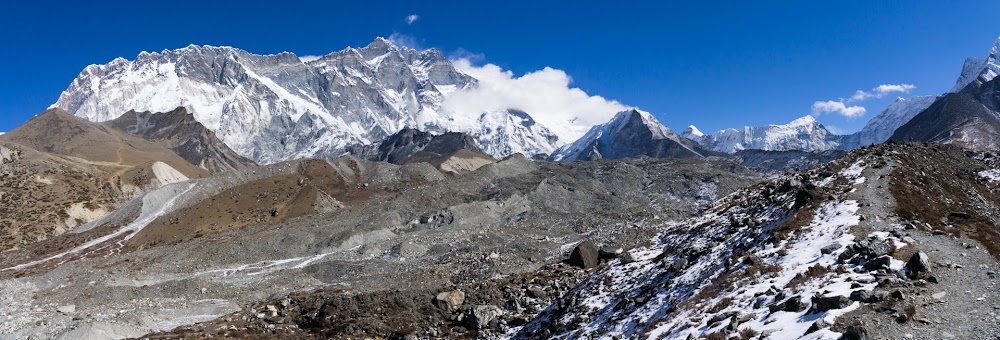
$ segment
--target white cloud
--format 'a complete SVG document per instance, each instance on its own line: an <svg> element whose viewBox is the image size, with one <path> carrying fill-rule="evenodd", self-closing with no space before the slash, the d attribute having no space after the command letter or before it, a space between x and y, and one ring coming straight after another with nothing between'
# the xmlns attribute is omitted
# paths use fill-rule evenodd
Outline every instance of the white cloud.
<svg viewBox="0 0 1000 340"><path fill-rule="evenodd" d="M467 59L462 58L453 61L457 69L479 80L477 87L454 93L446 98L442 105L444 110L462 114L470 114L507 109L519 109L528 113L537 121L552 131L564 142L572 142L579 138L592 126L605 123L612 118L614 114L629 108L621 103L598 96L591 96L581 89L570 87L572 80L564 71L548 67L516 77L511 71L504 70L496 65L475 66Z"/></svg>
<svg viewBox="0 0 1000 340"><path fill-rule="evenodd" d="M916 88L913 84L883 84L874 88L869 92L858 90L850 97L849 102L853 102L862 101L871 98L882 98L887 95L894 92L907 93Z"/></svg>
<svg viewBox="0 0 1000 340"><path fill-rule="evenodd" d="M406 17L405 20L408 25L411 25L419 19L419 15L415 14L411 14Z"/></svg>
<svg viewBox="0 0 1000 340"><path fill-rule="evenodd" d="M851 118L860 116L865 114L866 110L863 106L846 106L844 102L840 101L834 101L816 101L812 106L812 115L819 115L825 113L836 113Z"/></svg>
<svg viewBox="0 0 1000 340"><path fill-rule="evenodd" d="M388 38L388 40L397 46L410 48L417 50L423 50L420 45L419 41L414 37L396 32L393 32Z"/></svg>
<svg viewBox="0 0 1000 340"><path fill-rule="evenodd" d="M313 55L304 55L302 56L298 56L299 59L304 63L305 63L317 60L321 58L323 56Z"/></svg>

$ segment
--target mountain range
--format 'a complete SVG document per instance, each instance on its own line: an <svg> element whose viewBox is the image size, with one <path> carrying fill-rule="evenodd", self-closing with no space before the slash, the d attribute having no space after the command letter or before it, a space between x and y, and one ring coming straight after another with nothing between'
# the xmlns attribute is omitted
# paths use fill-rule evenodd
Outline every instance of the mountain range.
<svg viewBox="0 0 1000 340"><path fill-rule="evenodd" d="M516 108L486 112L450 112L441 107L442 101L452 93L476 87L477 80L460 71L436 49L421 51L397 46L382 37L362 48L348 48L313 60L303 61L293 54L257 55L231 47L194 46L155 53L141 53L132 61L119 58L105 65L92 65L83 70L52 106L96 122L114 119L129 111L168 112L182 106L238 154L262 164L307 157L337 157L350 146L372 144L406 127L438 133L461 132L476 138L485 152L498 158L515 153L548 154L560 145L559 137Z"/></svg>
<svg viewBox="0 0 1000 340"><path fill-rule="evenodd" d="M799 150L804 151L849 150L862 146L881 143L891 139L958 143L970 148L995 149L997 145L991 138L1000 127L990 115L998 111L989 99L988 83L1000 73L1000 65L997 60L1000 43L998 38L985 58L970 57L965 61L961 73L951 91L939 96L916 96L908 98L899 98L868 122L860 131L847 135L836 135L809 116L805 116L787 124L725 129L711 134L702 133L692 125L680 135L697 142L707 149L728 153L752 149L776 151ZM953 109L967 115L970 110L980 112L971 117L955 118L945 112L946 118L934 113L922 114L926 111L948 111L947 107L954 107L958 105L966 107ZM922 130L918 132L909 131L914 129Z"/></svg>
<svg viewBox="0 0 1000 340"><path fill-rule="evenodd" d="M421 51L399 46L379 37L363 48L349 48L313 60L303 61L293 54L257 55L231 47L194 46L155 53L142 53L134 60L116 59L109 64L88 66L52 106L92 121L108 121L131 111L167 112L182 107L238 154L262 165L306 157L335 157L368 145L375 145L406 127L437 134L449 132L468 134L481 152L498 159L518 152L534 158L587 159L641 155L686 157L710 152L733 153L741 150L798 151L846 150L887 141L901 127L948 95L899 98L870 120L862 130L848 135L836 135L809 115L786 124L726 129L706 135L693 126L677 135L646 113L652 133L613 135L622 118L619 114L576 139L563 138L525 112L514 108L484 112L455 112L441 106L451 94L477 88L478 80L462 72L436 49ZM985 58L968 58L951 93L957 94L970 87L979 89L995 77L1000 67L995 59L1000 39ZM924 133L901 133L898 138L950 142L955 140L968 147L993 146L981 136L966 132L946 136ZM984 116L975 123L993 122ZM950 124L969 124L968 119Z"/></svg>

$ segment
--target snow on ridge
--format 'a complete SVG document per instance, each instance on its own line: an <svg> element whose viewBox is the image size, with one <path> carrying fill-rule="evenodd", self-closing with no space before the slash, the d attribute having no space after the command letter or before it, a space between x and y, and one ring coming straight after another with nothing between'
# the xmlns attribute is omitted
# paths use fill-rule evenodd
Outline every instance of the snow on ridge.
<svg viewBox="0 0 1000 340"><path fill-rule="evenodd" d="M858 307L855 302L826 311L814 311L809 306L813 297L849 296L855 290L872 291L877 284L874 277L859 264L838 264L838 257L857 241L849 229L860 222L858 201L839 198L816 202L815 215L807 225L791 229L789 236L776 243L768 241L791 215L796 188L781 192L783 186L806 178L791 176L734 193L719 201L701 216L679 222L669 222L661 226L663 231L652 247L635 249L595 274L567 295L566 303L550 307L531 323L507 334L514 337L530 337L554 323L561 329L569 330L557 338L605 338L615 334L630 338L640 337L674 339L697 338L721 331L751 329L769 339L800 338L816 320L823 319L831 324L839 317ZM844 192L853 188L854 184L833 184L863 182L864 163L860 161L834 175L847 181L823 180L822 186L833 192ZM772 310L775 305L795 296L801 298L803 308L799 311ZM840 335L826 327L808 336L814 339L837 339ZM887 233L874 233L868 236L883 242L902 243ZM810 276L809 268L817 265L828 269L825 274ZM902 261L892 260L890 267L897 270L903 266Z"/></svg>

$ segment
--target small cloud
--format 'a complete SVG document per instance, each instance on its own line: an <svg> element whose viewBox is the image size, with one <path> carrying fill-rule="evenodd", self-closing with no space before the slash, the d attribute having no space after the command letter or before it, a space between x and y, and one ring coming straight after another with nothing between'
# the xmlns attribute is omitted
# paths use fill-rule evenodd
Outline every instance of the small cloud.
<svg viewBox="0 0 1000 340"><path fill-rule="evenodd" d="M917 87L911 84L883 84L874 88L869 92L858 90L850 97L849 102L853 102L862 101L871 98L882 98L891 93L908 93Z"/></svg>
<svg viewBox="0 0 1000 340"><path fill-rule="evenodd" d="M816 101L812 106L812 114L817 116L826 113L836 113L851 118L860 116L866 114L866 109L861 106L846 106L844 102L840 101L834 101Z"/></svg>
<svg viewBox="0 0 1000 340"><path fill-rule="evenodd" d="M448 59L454 61L460 60L464 60L472 64L477 64L485 60L485 55L481 53L474 53L463 48L460 48L448 54Z"/></svg>
<svg viewBox="0 0 1000 340"><path fill-rule="evenodd" d="M409 48L417 50L423 50L419 41L414 37L407 35L403 34L396 32L398 33L392 33L387 39L396 46Z"/></svg>
<svg viewBox="0 0 1000 340"><path fill-rule="evenodd" d="M405 20L408 25L411 25L419 19L419 15L415 14L411 14L406 17Z"/></svg>
<svg viewBox="0 0 1000 340"><path fill-rule="evenodd" d="M297 57L304 63L306 63L320 59L323 56L313 55L305 55Z"/></svg>

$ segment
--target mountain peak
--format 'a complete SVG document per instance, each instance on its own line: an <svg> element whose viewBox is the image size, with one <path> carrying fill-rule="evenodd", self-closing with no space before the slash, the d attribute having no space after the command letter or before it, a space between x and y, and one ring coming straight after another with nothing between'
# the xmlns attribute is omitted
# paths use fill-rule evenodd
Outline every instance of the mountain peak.
<svg viewBox="0 0 1000 340"><path fill-rule="evenodd" d="M703 137L706 135L701 131L697 128L697 127L693 125L689 125L682 133L683 136Z"/></svg>
<svg viewBox="0 0 1000 340"><path fill-rule="evenodd" d="M812 125L817 123L816 119L811 115L807 115L796 119L792 121L787 125L791 126L797 126Z"/></svg>
<svg viewBox="0 0 1000 340"><path fill-rule="evenodd" d="M591 160L607 158L612 159L642 156L657 157L673 157L680 158L703 157L701 150L685 141L647 112L636 109L629 109L618 113L607 123L594 126L580 139L557 150L550 159L555 161L564 160Z"/></svg>
<svg viewBox="0 0 1000 340"><path fill-rule="evenodd" d="M373 41L363 48L364 49L375 50L386 51L394 49L398 49L398 47L391 41L383 37L379 36L374 39Z"/></svg>
<svg viewBox="0 0 1000 340"><path fill-rule="evenodd" d="M986 57L982 58L974 57L968 57L963 65L961 74L956 83L950 92L959 92L969 85L974 83L980 85L991 80L1000 74L1000 63L998 63L998 55L1000 55L1000 38L998 38L991 47Z"/></svg>

